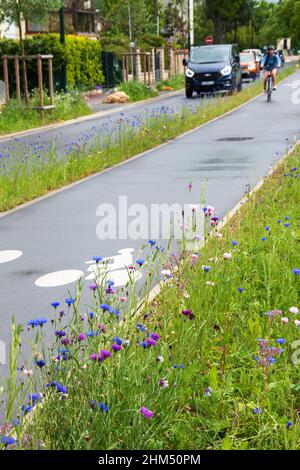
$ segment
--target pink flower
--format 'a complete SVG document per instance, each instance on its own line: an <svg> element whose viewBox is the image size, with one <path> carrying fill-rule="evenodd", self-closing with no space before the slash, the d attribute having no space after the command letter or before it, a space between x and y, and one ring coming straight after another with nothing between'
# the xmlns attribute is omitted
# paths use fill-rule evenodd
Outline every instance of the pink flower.
<svg viewBox="0 0 300 470"><path fill-rule="evenodd" d="M281 320L281 322L286 324L289 323L289 319L286 317L282 317Z"/></svg>
<svg viewBox="0 0 300 470"><path fill-rule="evenodd" d="M295 320L295 324L298 328L300 325L300 320Z"/></svg>
<svg viewBox="0 0 300 470"><path fill-rule="evenodd" d="M140 413L147 419L152 419L154 415L154 413L152 411L145 407L141 407L140 409Z"/></svg>
<svg viewBox="0 0 300 470"><path fill-rule="evenodd" d="M123 303L127 301L127 297L125 296L121 296L118 298L119 302L122 302Z"/></svg>
<svg viewBox="0 0 300 470"><path fill-rule="evenodd" d="M26 369L23 370L23 375L26 376L31 377L33 374L33 370L29 369L28 370Z"/></svg>
<svg viewBox="0 0 300 470"><path fill-rule="evenodd" d="M228 260L232 258L232 254L228 252L224 253L223 256L224 260Z"/></svg>
<svg viewBox="0 0 300 470"><path fill-rule="evenodd" d="M299 313L299 309L296 307L290 307L289 312L293 314L297 314Z"/></svg>
<svg viewBox="0 0 300 470"><path fill-rule="evenodd" d="M191 256L191 260L193 265L198 261L199 257L197 254L192 254Z"/></svg>

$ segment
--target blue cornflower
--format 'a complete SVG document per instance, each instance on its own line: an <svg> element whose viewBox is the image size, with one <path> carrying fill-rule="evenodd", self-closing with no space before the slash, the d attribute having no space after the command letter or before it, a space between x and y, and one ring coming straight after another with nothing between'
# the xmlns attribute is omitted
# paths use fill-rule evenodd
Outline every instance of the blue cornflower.
<svg viewBox="0 0 300 470"><path fill-rule="evenodd" d="M136 261L136 265L137 263L141 268L145 262L145 260L141 259L137 259Z"/></svg>
<svg viewBox="0 0 300 470"><path fill-rule="evenodd" d="M243 293L245 289L240 287L237 288L238 292Z"/></svg>
<svg viewBox="0 0 300 470"><path fill-rule="evenodd" d="M270 226L266 226L265 229L265 230L269 232L270 230L271 232L271 230Z"/></svg>
<svg viewBox="0 0 300 470"><path fill-rule="evenodd" d="M46 364L44 360L36 360L36 365L41 368L45 366Z"/></svg>
<svg viewBox="0 0 300 470"><path fill-rule="evenodd" d="M123 342L121 338L117 337L114 337L112 340L112 342L117 344L118 345L122 345Z"/></svg>
<svg viewBox="0 0 300 470"><path fill-rule="evenodd" d="M56 309L59 307L60 303L58 302L53 302L52 301L51 306Z"/></svg>
<svg viewBox="0 0 300 470"><path fill-rule="evenodd" d="M115 313L115 311L112 307L107 304L101 304L100 307L103 311L106 311L110 313Z"/></svg>
<svg viewBox="0 0 300 470"><path fill-rule="evenodd" d="M205 395L206 397L210 397L211 396L212 388L211 387L207 387L205 390Z"/></svg>
<svg viewBox="0 0 300 470"><path fill-rule="evenodd" d="M69 298L65 300L66 304L69 306L73 305L74 303L75 305L76 299L70 298Z"/></svg>
<svg viewBox="0 0 300 470"><path fill-rule="evenodd" d="M298 276L300 276L300 268L294 268L292 271L292 273Z"/></svg>
<svg viewBox="0 0 300 470"><path fill-rule="evenodd" d="M141 331L142 333L146 332L146 327L139 323L137 325L137 329Z"/></svg>
<svg viewBox="0 0 300 470"><path fill-rule="evenodd" d="M285 344L286 343L286 339L282 338L278 338L277 340L276 338L276 342L279 344Z"/></svg>
<svg viewBox="0 0 300 470"><path fill-rule="evenodd" d="M63 337L66 336L66 332L63 330L56 330L55 332L55 336L59 337Z"/></svg>
<svg viewBox="0 0 300 470"><path fill-rule="evenodd" d="M103 260L104 259L100 256L94 256L93 259L93 261L97 262L95 263L97 264Z"/></svg>
<svg viewBox="0 0 300 470"><path fill-rule="evenodd" d="M144 347L142 348L147 348L148 346L147 342L145 341L144 341L140 343L140 346Z"/></svg>
<svg viewBox="0 0 300 470"><path fill-rule="evenodd" d="M290 227L290 224L288 223L284 223L284 225L286 228Z"/></svg>
<svg viewBox="0 0 300 470"><path fill-rule="evenodd" d="M153 246L157 243L153 240L149 240L148 243L152 246Z"/></svg>
<svg viewBox="0 0 300 470"><path fill-rule="evenodd" d="M260 408L256 407L253 409L253 413L258 415L259 414L260 414L262 410Z"/></svg>
<svg viewBox="0 0 300 470"><path fill-rule="evenodd" d="M285 220L290 220L290 217L289 216L285 216L284 219Z"/></svg>
<svg viewBox="0 0 300 470"><path fill-rule="evenodd" d="M238 246L238 242L234 240L231 240L231 244L234 246Z"/></svg>
<svg viewBox="0 0 300 470"><path fill-rule="evenodd" d="M292 422L290 421L288 421L286 425L287 429L288 429L292 426Z"/></svg>
<svg viewBox="0 0 300 470"><path fill-rule="evenodd" d="M279 224L283 223L282 222L281 218L280 220L279 218L277 222L279 223L277 224Z"/></svg>
<svg viewBox="0 0 300 470"><path fill-rule="evenodd" d="M268 239L266 237L262 237L261 239L262 241L266 241Z"/></svg>
<svg viewBox="0 0 300 470"><path fill-rule="evenodd" d="M184 364L180 364L180 368L183 369L185 368Z"/></svg>
<svg viewBox="0 0 300 470"><path fill-rule="evenodd" d="M102 402L100 402L99 404L98 402L98 406L100 410L101 411L107 413L108 413L109 409L109 406L106 404Z"/></svg>
<svg viewBox="0 0 300 470"><path fill-rule="evenodd" d="M94 317L94 312L89 312L88 314L91 319L95 318Z"/></svg>
<svg viewBox="0 0 300 470"><path fill-rule="evenodd" d="M9 436L4 435L6 436L1 437L1 443L6 446L13 445L16 441L13 437Z"/></svg>

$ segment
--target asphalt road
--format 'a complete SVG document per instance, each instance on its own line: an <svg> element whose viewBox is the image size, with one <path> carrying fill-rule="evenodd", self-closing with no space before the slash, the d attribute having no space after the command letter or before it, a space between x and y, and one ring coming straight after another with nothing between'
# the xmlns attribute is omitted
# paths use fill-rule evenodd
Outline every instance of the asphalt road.
<svg viewBox="0 0 300 470"><path fill-rule="evenodd" d="M293 82L300 79L299 71L280 85L274 94L272 103L267 103L264 95L232 113L160 148L154 150L139 158L105 172L75 186L0 218L0 313L1 319L0 340L9 343L11 318L14 314L18 322L24 322L32 318L51 315L50 303L54 300L65 301L68 289L74 290L75 282L63 286L39 287L46 284L59 284L59 277L43 278L46 274L63 270L75 270L67 274L75 277L82 272L88 277L90 264L86 264L94 255L115 256L120 249L134 249L115 259L115 267L120 268L132 259L136 259L142 240L120 239L102 241L97 238L96 229L99 218L96 214L97 207L104 203L113 204L118 210L118 197L124 195L128 196L128 204L140 203L149 208L151 204L198 203L201 185L205 185L205 201L216 208L218 214L221 218L241 199L247 186L253 187L268 171L286 149L300 133L300 107L292 102ZM186 186L189 182L193 183L192 202ZM77 126L63 131L71 134L76 132ZM125 228L125 221L120 221L120 227ZM12 253L5 250L17 250Z"/></svg>

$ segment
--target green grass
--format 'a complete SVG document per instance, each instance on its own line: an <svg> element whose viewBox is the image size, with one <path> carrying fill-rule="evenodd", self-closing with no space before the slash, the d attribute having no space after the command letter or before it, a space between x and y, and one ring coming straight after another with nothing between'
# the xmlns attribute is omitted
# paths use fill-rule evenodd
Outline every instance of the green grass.
<svg viewBox="0 0 300 470"><path fill-rule="evenodd" d="M261 93L262 84L260 82L248 87L238 94L228 97L204 100L201 106L193 108L183 108L174 114L171 108L169 114L164 114L147 120L140 130L125 126L116 128L112 136L108 136L101 141L96 141L89 149L86 144L79 143L63 158L57 154L54 143L52 148L43 152L33 153L31 149L22 148L20 155L16 149L10 159L5 160L5 166L1 167L0 174L0 211L4 211L56 189L112 166L158 145L169 141L186 132L230 111ZM279 80L293 73L294 69L288 68L281 73Z"/></svg>
<svg viewBox="0 0 300 470"><path fill-rule="evenodd" d="M174 91L184 89L185 85L185 78L183 74L182 74L175 76L170 79L162 81L158 83L157 88L160 92L161 91L165 88L169 88L173 90Z"/></svg>
<svg viewBox="0 0 300 470"><path fill-rule="evenodd" d="M197 260L192 260L189 254L182 255L181 263L166 264L173 273L173 279L167 281L158 298L138 310L139 301L130 288L127 310L122 310L123 322L114 315L103 311L99 305L104 302L119 307L118 294L106 294L103 281L90 297L89 310L95 312L92 320L86 313L86 307L80 304L80 287L74 308L68 309L66 320L60 320L56 310L46 318L54 322L53 331L63 329L71 343L68 347L68 360L56 363L53 359L62 341L53 335L53 349L42 346L45 326L28 332L36 359L44 358L48 365L41 369L25 362L25 367L35 369L32 378L22 379L20 404L28 401L27 393L48 390L42 406L37 403L31 420L22 419L16 435L22 448L39 448L42 442L46 449L274 449L298 449L300 444L299 330L295 323L300 316L289 312L290 307L300 307L300 277L291 272L300 266L299 244L300 236L300 149L298 148L274 173L222 231L222 237L209 237ZM258 337L266 340L270 346L284 349L279 356L273 350L271 354L277 361L268 367L260 365L255 359L259 352ZM142 251L145 263L142 269L151 274L148 286L155 277L154 271L159 251L149 246ZM91 355L103 349L110 350L116 336L123 340L122 349L103 362L92 361ZM160 336L155 345L145 349L139 344L153 331ZM68 389L64 396L53 387L45 389L45 384L55 380ZM102 332L79 343L78 334L89 330ZM12 364L15 364L16 347L20 342L18 330L12 348ZM155 414L148 420L138 411L145 406ZM109 412L100 411L97 405L101 402L109 406ZM265 312L280 310L281 314L269 316ZM208 272L203 271L202 265L212 266ZM231 259L224 259L224 253L231 252ZM181 313L188 310L194 314L190 317ZM18 388L10 382L13 395ZM141 323L146 328L145 332L136 326ZM284 345L277 344L276 339L284 339ZM14 432L8 424L5 433ZM14 415L11 411L6 418L10 421ZM288 323L282 322L282 318L288 318ZM125 347L124 340L130 341Z"/></svg>
<svg viewBox="0 0 300 470"><path fill-rule="evenodd" d="M147 86L142 83L135 81L132 81L124 83L118 87L118 91L120 91L124 92L129 96L129 100L130 102L134 102L144 100L151 98L156 97L158 94L156 90Z"/></svg>
<svg viewBox="0 0 300 470"><path fill-rule="evenodd" d="M37 93L34 93L30 100L29 106L26 106L24 102L19 100L13 99L5 106L0 111L0 135L2 135L30 129L55 122L63 121L91 114L91 111L80 93L75 91L72 91L66 94L60 93L55 94L55 109L52 114L51 111L45 111L45 117L44 124L41 120L40 112L31 108L34 106L38 106L39 102ZM49 104L49 100L47 96L45 96L45 105Z"/></svg>

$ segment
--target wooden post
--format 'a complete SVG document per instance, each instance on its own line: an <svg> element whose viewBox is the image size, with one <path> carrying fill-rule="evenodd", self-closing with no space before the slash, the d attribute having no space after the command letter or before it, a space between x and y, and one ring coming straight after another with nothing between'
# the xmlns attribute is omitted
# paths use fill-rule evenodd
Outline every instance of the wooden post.
<svg viewBox="0 0 300 470"><path fill-rule="evenodd" d="M19 101L21 97L20 80L19 61L19 57L16 55L14 59L15 67L15 71L16 89L16 96Z"/></svg>
<svg viewBox="0 0 300 470"><path fill-rule="evenodd" d="M38 67L38 82L39 88L40 104L42 121L44 121L44 111L43 109L44 105L43 86L42 66L42 59L40 53L37 57Z"/></svg>
<svg viewBox="0 0 300 470"><path fill-rule="evenodd" d="M144 62L143 60L144 64L144 83L146 86L146 59L147 61L146 56L146 55L144 52Z"/></svg>
<svg viewBox="0 0 300 470"><path fill-rule="evenodd" d="M22 60L23 76L23 77L24 95L26 103L30 102L29 101L28 83L27 77L27 73L26 60L25 56L22 56Z"/></svg>
<svg viewBox="0 0 300 470"><path fill-rule="evenodd" d="M125 58L126 56L126 80L128 83L129 79L129 65L128 54L126 54Z"/></svg>
<svg viewBox="0 0 300 470"><path fill-rule="evenodd" d="M150 52L147 56L148 72L148 84L150 87L151 83L151 57Z"/></svg>
<svg viewBox="0 0 300 470"><path fill-rule="evenodd" d="M9 94L9 84L8 67L8 61L7 56L3 56L3 65L4 75L5 89L6 103L8 103L10 97Z"/></svg>
<svg viewBox="0 0 300 470"><path fill-rule="evenodd" d="M54 98L53 81L53 71L52 62L52 58L49 58L48 61L48 65L49 83L49 89L50 103L53 107L54 103Z"/></svg>

